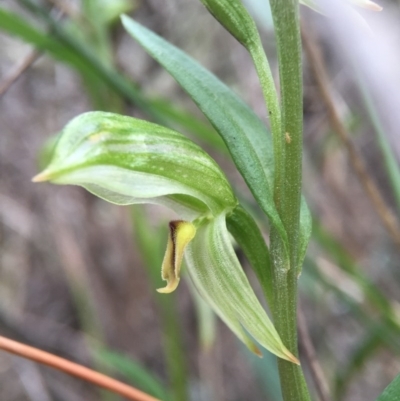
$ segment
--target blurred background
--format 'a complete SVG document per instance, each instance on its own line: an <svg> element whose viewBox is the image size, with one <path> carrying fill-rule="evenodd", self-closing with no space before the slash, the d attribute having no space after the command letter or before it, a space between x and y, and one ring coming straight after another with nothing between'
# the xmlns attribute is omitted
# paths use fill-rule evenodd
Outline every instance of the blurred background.
<svg viewBox="0 0 400 401"><path fill-rule="evenodd" d="M240 94L268 125L258 78L246 51L209 15L199 0L0 0L0 334L90 366L169 401L281 400L275 359L266 352L262 360L250 354L197 297L186 280L173 295L159 295L154 290L161 286L160 268L167 237L167 222L176 216L161 207L117 207L95 198L81 188L34 184L30 180L46 162L46 147L51 146L51 138L72 118L88 110L106 110L139 117L167 125L186 134L212 154L225 171L241 198L258 214L267 238L266 224L215 132L186 94L123 30L117 16L123 11L190 54ZM313 236L300 280L300 306L334 400L373 401L400 370L400 231L398 222L400 202L400 140L397 133L400 125L400 1L381 0L382 12L322 3L323 13L301 6L304 45L304 192L314 217ZM0 400L5 401L41 401L116 400L120 398L54 371L0 352ZM246 5L256 18L276 82L278 74L272 22L266 0L246 0ZM257 292L261 293L249 267L238 249L241 260Z"/></svg>

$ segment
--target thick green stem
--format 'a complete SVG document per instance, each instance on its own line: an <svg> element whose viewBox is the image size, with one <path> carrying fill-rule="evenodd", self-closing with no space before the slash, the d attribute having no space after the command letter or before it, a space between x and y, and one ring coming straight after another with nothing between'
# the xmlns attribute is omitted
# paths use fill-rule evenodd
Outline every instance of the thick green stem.
<svg viewBox="0 0 400 401"><path fill-rule="evenodd" d="M270 0L274 23L277 45L280 74L282 121L281 132L281 142L284 148L284 168L283 187L276 186L275 201L286 231L288 239L289 258L285 257L284 244L275 229L271 233L271 250L274 280L274 319L276 327L284 343L293 354L298 355L297 334L297 284L300 213L302 168L302 113L302 74L300 29L298 7L298 0ZM308 401L310 398L301 367L279 359L278 365L284 401ZM275 175L275 181L282 178Z"/></svg>
<svg viewBox="0 0 400 401"><path fill-rule="evenodd" d="M282 258L284 252L282 240L276 230L272 230L271 235L271 246L272 258L274 266L273 274L274 278L274 303L275 307L273 313L275 326L285 346L296 356L298 356L297 341L297 275L295 269L288 269L289 262ZM309 401L310 397L301 366L289 362L278 358L278 365L283 397L284 401Z"/></svg>

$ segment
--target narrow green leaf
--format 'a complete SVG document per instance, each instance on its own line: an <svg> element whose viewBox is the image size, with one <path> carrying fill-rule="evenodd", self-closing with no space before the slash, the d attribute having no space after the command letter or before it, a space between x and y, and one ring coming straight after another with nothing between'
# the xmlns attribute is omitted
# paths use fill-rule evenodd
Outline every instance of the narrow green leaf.
<svg viewBox="0 0 400 401"><path fill-rule="evenodd" d="M386 388L376 401L400 401L400 373Z"/></svg>
<svg viewBox="0 0 400 401"><path fill-rule="evenodd" d="M18 37L27 42L32 44L40 50L47 51L59 60L74 66L79 70L86 74L91 74L90 69L86 66L84 62L80 60L78 56L62 45L50 35L47 34L41 31L22 18L18 15L7 10L0 8L0 30L4 31L10 34Z"/></svg>
<svg viewBox="0 0 400 401"><path fill-rule="evenodd" d="M66 63L76 69L83 77L84 81L92 93L96 83L100 87L106 84L122 97L127 99L157 121L163 123L161 116L157 113L157 108L152 105L150 100L146 99L134 84L116 71L116 70L102 61L91 46L87 44L88 40L83 41L67 29L64 24L54 19L46 8L31 0L18 0L21 4L44 22L47 29L51 34L41 32L18 16L11 13L12 18L29 26L36 34L34 35L27 34L11 21L3 26L2 22L0 17L0 29L4 29L11 34L18 36L23 40L46 52L56 59ZM52 40L50 44L41 40L37 41L36 33Z"/></svg>
<svg viewBox="0 0 400 401"><path fill-rule="evenodd" d="M217 20L241 43L246 47L251 46L254 42L254 38L258 36L258 32L255 23L240 0L201 0L201 1L215 18Z"/></svg>
<svg viewBox="0 0 400 401"><path fill-rule="evenodd" d="M216 214L235 206L237 202L225 176L218 166L202 149L185 137L175 131L139 119L102 112L89 112L75 118L64 128L54 150L54 156L48 168L33 180L38 181L50 180L54 183L80 185L102 198L117 204L149 203L160 203L174 207L192 217L209 213Z"/></svg>
<svg viewBox="0 0 400 401"><path fill-rule="evenodd" d="M273 310L273 281L272 274L269 251L261 232L255 221L247 211L242 207L238 205L227 217L227 226L229 231L243 250L253 269L260 283L271 311Z"/></svg>
<svg viewBox="0 0 400 401"><path fill-rule="evenodd" d="M62 28L60 24L48 17L43 17L52 29L57 26L57 31L52 36L41 31L18 15L4 9L0 8L0 30L4 31L19 38L41 50L45 51L54 58L69 65L77 70L82 76L93 97L99 92L99 87L106 84L122 97L132 102L153 117L157 122L166 123L176 128L183 128L194 134L204 141L219 149L227 149L218 136L213 137L215 134L214 130L189 113L170 106L169 102L161 99L154 100L144 98L134 85L123 76L111 68L105 68L97 57L90 52L82 41L78 42L72 35L72 33ZM101 101L97 95L97 104Z"/></svg>
<svg viewBox="0 0 400 401"><path fill-rule="evenodd" d="M225 215L221 214L215 218L206 222L198 228L196 236L188 246L186 254L186 260L189 272L195 286L201 295L212 307L217 314L249 349L257 354L261 354L254 342L247 336L246 331L261 345L279 357L297 363L297 359L289 352L282 342L273 324L257 299L239 262L232 246L226 226Z"/></svg>
<svg viewBox="0 0 400 401"><path fill-rule="evenodd" d="M170 101L163 99L152 99L152 104L156 107L159 114L169 123L170 123L172 128L179 130L186 130L189 134L193 134L205 145L210 146L214 149L226 154L227 152L227 148L219 135L215 131L208 121L202 121L193 117L191 114L173 105Z"/></svg>
<svg viewBox="0 0 400 401"><path fill-rule="evenodd" d="M303 195L301 199L300 214L299 242L298 265L298 272L300 273L302 268L302 264L304 260L309 242L311 237L312 229L312 219L310 211Z"/></svg>
<svg viewBox="0 0 400 401"><path fill-rule="evenodd" d="M224 84L212 74L186 54L151 31L137 23L127 16L122 16L123 25L132 37L138 41L148 53L160 63L176 80L191 97L207 117L223 139L238 169L242 175L257 201L279 232L282 238L286 239L286 234L273 201L273 172L274 166L272 142L264 125L249 107Z"/></svg>
<svg viewBox="0 0 400 401"><path fill-rule="evenodd" d="M119 353L107 350L99 350L94 352L94 358L102 364L116 373L123 375L132 384L151 395L164 401L169 400L168 394L161 381L144 368L137 362Z"/></svg>

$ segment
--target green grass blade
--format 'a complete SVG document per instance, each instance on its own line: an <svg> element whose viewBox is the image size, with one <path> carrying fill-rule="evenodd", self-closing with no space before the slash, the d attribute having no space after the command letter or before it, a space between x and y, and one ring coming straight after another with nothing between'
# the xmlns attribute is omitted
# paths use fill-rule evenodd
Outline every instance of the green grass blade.
<svg viewBox="0 0 400 401"><path fill-rule="evenodd" d="M168 393L160 380L144 368L137 362L132 359L113 351L103 349L101 350L94 351L94 357L97 361L108 369L125 377L129 382L147 393L164 401L170 400Z"/></svg>
<svg viewBox="0 0 400 401"><path fill-rule="evenodd" d="M16 14L4 9L0 8L0 30L4 31L25 41L33 45L40 50L49 52L56 59L73 66L75 68L84 74L92 74L92 72L88 66L80 58L80 57L61 44L51 36L37 29L28 22Z"/></svg>
<svg viewBox="0 0 400 401"><path fill-rule="evenodd" d="M46 14L44 10L33 4L28 0L23 0L23 3L27 3L27 7L34 8L34 12L40 16L52 32L51 35L38 29L29 22L18 15L7 10L0 8L0 30L17 37L41 50L46 52L52 57L76 69L82 76L90 91L95 95L97 86L106 84L116 93L124 99L128 100L139 107L156 121L171 126L181 127L195 135L202 141L220 150L225 148L222 142L209 126L199 119L189 113L175 107L171 107L166 100L159 99L155 100L145 98L137 88L127 79L110 66L105 66L89 47L76 39L70 31L66 29L59 23ZM105 107L98 104L101 109Z"/></svg>

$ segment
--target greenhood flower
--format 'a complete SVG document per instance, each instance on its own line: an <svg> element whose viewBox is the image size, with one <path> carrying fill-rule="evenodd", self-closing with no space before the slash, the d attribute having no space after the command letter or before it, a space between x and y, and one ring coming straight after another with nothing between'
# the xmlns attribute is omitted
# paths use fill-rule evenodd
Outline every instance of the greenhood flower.
<svg viewBox="0 0 400 401"><path fill-rule="evenodd" d="M182 135L172 130L145 121L103 112L90 112L75 118L62 131L57 143L49 166L32 181L50 181L56 184L69 184L80 185L96 195L112 203L123 205L139 203L153 203L166 205L176 211L184 220L171 221L170 234L162 267L162 278L167 281L166 287L157 291L167 293L175 290L180 280L180 269L184 253L191 279L201 295L228 326L254 353L261 353L248 334L263 346L279 357L297 363L297 359L286 349L272 323L256 297L235 254L226 225L226 219L238 206L237 200L224 174L213 160L198 146Z"/></svg>

